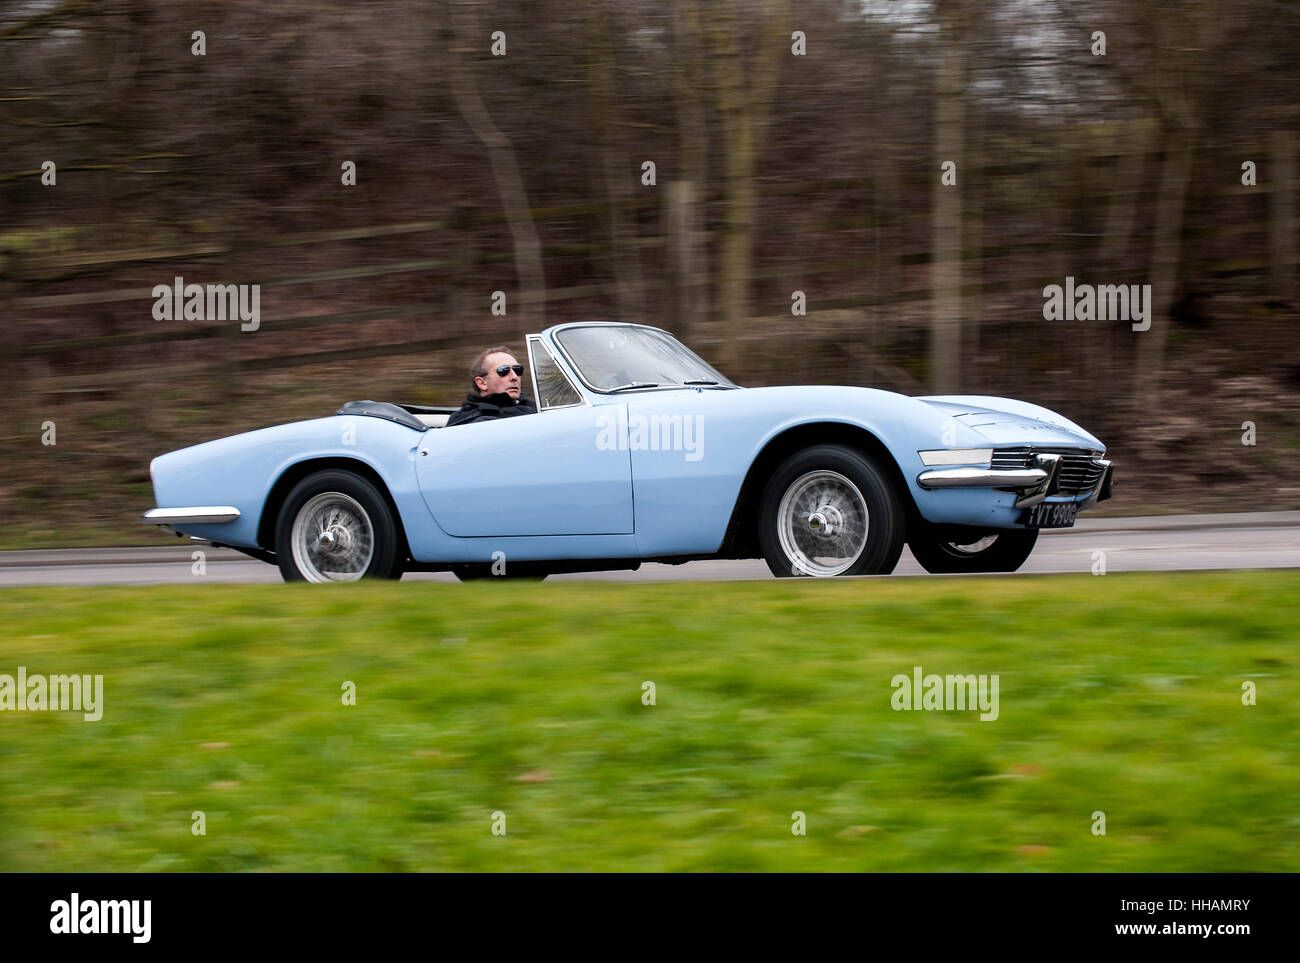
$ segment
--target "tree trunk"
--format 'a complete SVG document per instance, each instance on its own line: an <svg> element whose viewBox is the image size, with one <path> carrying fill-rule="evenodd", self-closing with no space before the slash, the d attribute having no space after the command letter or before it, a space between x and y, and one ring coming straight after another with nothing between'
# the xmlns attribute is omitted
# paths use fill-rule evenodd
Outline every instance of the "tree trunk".
<svg viewBox="0 0 1300 963"><path fill-rule="evenodd" d="M633 185L639 185L640 163L635 163L626 150L620 151L616 145L615 94L616 82L612 56L606 39L608 32L603 6L598 0L587 5L585 27L587 39L589 87L600 168L607 198L607 227L610 241L607 264L614 283L617 316L619 320L641 323L646 321L644 287L638 251L628 240L635 240L636 229L634 220L629 213L628 202L633 198ZM657 190L642 186L639 190Z"/></svg>
<svg viewBox="0 0 1300 963"><path fill-rule="evenodd" d="M1276 130L1271 133L1270 148L1270 170L1267 176L1271 186L1270 225L1270 282L1274 298L1291 301L1295 296L1296 239L1295 206L1296 164L1296 138L1293 130Z"/></svg>
<svg viewBox="0 0 1300 963"><path fill-rule="evenodd" d="M723 226L719 254L719 296L717 308L721 317L719 355L724 363L739 362L742 351L739 337L749 326L752 263L757 216L757 176L781 53L788 53L787 12L788 0L778 0L770 11L765 9L759 16L761 25L757 50L745 63L738 37L745 27L735 7L728 6L725 15L714 15L709 22L717 97L725 150Z"/></svg>
<svg viewBox="0 0 1300 963"><path fill-rule="evenodd" d="M1148 305L1150 330L1133 333L1139 340L1134 396L1143 411L1152 412L1157 410L1170 317L1170 308L1174 302L1179 284L1183 219L1193 160L1193 147L1190 134L1180 131L1169 131L1163 139L1166 149L1161 171L1150 266L1151 297Z"/></svg>
<svg viewBox="0 0 1300 963"><path fill-rule="evenodd" d="M1164 148L1158 191L1150 271L1149 330L1132 334L1140 339L1137 348L1136 382L1133 394L1143 413L1154 415L1158 410L1171 308L1177 295L1180 277L1182 232L1203 96L1202 82L1190 55L1199 50L1201 57L1212 56L1213 40L1220 28L1215 0L1206 0L1189 8L1189 17L1173 19L1159 18L1157 58L1152 66ZM1146 8L1144 14L1157 19L1160 13L1153 8Z"/></svg>
<svg viewBox="0 0 1300 963"><path fill-rule="evenodd" d="M20 250L8 251L0 250L0 318L5 319L0 325L0 358L5 362L6 376L0 380L0 400L10 412L16 411L18 403L31 403L22 382L26 380L27 366L18 355L22 342L15 319L19 317L15 307L19 279L26 276L20 267L21 257Z"/></svg>
<svg viewBox="0 0 1300 963"><path fill-rule="evenodd" d="M964 61L958 12L954 12L944 25L936 77L936 155L931 174L934 178L934 206L932 218L932 309L930 349L930 389L937 393L954 393L960 387L962 250L961 216L963 180L970 176L963 153L964 127L963 83ZM940 176L942 165L948 161L956 163L956 185L944 185Z"/></svg>
<svg viewBox="0 0 1300 963"><path fill-rule="evenodd" d="M702 273L704 255L698 232L700 199L696 182L690 180L670 181L666 186L666 207L665 218L667 226L665 255L672 286L671 296L663 300L670 306L670 317L664 320L667 327L684 340L689 340L691 333L703 316L702 296L704 292Z"/></svg>
<svg viewBox="0 0 1300 963"><path fill-rule="evenodd" d="M708 184L708 132L702 93L704 60L698 4L693 0L673 0L677 61L675 76L675 100L679 138L677 159L679 179L667 184L666 200L668 232L666 258L673 286L673 296L662 299L670 315L664 323L684 339L693 338L709 317L709 279L708 250L702 236Z"/></svg>
<svg viewBox="0 0 1300 963"><path fill-rule="evenodd" d="M472 8L454 1L451 5L451 20L456 36L450 59L450 84L458 109L477 139L487 150L498 192L512 237L520 300L523 304L522 318L516 313L516 320L540 326L545 320L546 295L541 244L532 216L523 179L510 141L494 124L479 92L468 53L480 38Z"/></svg>

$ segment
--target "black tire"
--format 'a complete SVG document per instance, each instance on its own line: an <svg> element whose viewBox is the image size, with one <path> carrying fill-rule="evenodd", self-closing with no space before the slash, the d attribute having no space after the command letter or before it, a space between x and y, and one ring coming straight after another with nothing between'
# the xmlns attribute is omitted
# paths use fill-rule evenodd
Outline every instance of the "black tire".
<svg viewBox="0 0 1300 963"><path fill-rule="evenodd" d="M908 546L917 561L929 572L935 574L1014 572L1027 560L1035 545L1038 535L1038 530L1028 529L989 531L984 538L995 538L992 542L977 549L978 541L955 543L924 521L917 521L909 534Z"/></svg>
<svg viewBox="0 0 1300 963"><path fill-rule="evenodd" d="M759 507L759 543L768 566L776 577L889 574L900 557L905 537L905 515L898 494L884 470L865 452L838 445L817 445L792 454L777 468L766 485Z"/></svg>
<svg viewBox="0 0 1300 963"><path fill-rule="evenodd" d="M295 485L281 507L276 526L276 552L278 565L285 581L351 581L360 578L401 579L404 560L403 543L387 501L373 483L364 477L346 470L331 469L313 473ZM308 535L313 529L330 535L331 543L326 549ZM300 540L295 552L295 528L301 516L302 527L297 536Z"/></svg>
<svg viewBox="0 0 1300 963"><path fill-rule="evenodd" d="M494 575L492 571L493 563L464 563L453 566L451 570L461 582L484 580L517 580L543 581L549 573L536 563L522 562L508 565L502 575Z"/></svg>

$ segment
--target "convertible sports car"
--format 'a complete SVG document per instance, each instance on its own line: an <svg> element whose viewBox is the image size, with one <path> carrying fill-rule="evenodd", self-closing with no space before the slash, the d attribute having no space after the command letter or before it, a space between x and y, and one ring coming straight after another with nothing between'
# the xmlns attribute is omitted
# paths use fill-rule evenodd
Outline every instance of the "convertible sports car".
<svg viewBox="0 0 1300 963"><path fill-rule="evenodd" d="M526 338L538 415L444 427L451 409L364 401L345 403L333 416L256 430L161 455L150 464L157 505L141 520L278 565L286 580L349 581L364 577L400 578L404 571L452 571L463 579L638 567L643 560L676 563L705 558L764 558L776 576L828 576L890 573L905 543L928 572L1014 571L1028 558L1041 528L1072 526L1077 513L1110 496L1113 471L1100 440L1053 411L1018 401L980 396L910 397L858 386L738 387L666 332L643 324L562 323Z"/></svg>

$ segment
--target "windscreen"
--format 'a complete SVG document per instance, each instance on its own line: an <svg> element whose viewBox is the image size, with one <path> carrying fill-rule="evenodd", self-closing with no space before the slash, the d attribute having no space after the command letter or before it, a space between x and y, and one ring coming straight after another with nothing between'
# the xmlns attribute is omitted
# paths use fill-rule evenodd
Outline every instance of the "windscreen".
<svg viewBox="0 0 1300 963"><path fill-rule="evenodd" d="M731 382L670 335L652 328L612 325L594 325L567 329L557 333L557 339L587 382L599 390L608 390L631 385L680 385L689 382L711 382L731 386Z"/></svg>

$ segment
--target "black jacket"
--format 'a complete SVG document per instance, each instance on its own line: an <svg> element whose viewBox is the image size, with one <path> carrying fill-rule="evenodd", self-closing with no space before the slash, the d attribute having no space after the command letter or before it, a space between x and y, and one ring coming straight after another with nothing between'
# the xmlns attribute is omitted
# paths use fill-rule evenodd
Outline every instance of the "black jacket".
<svg viewBox="0 0 1300 963"><path fill-rule="evenodd" d="M490 395L468 395L464 404L450 416L446 424L447 427L474 422L537 413L537 409L532 401L521 396L517 402L507 392Z"/></svg>

